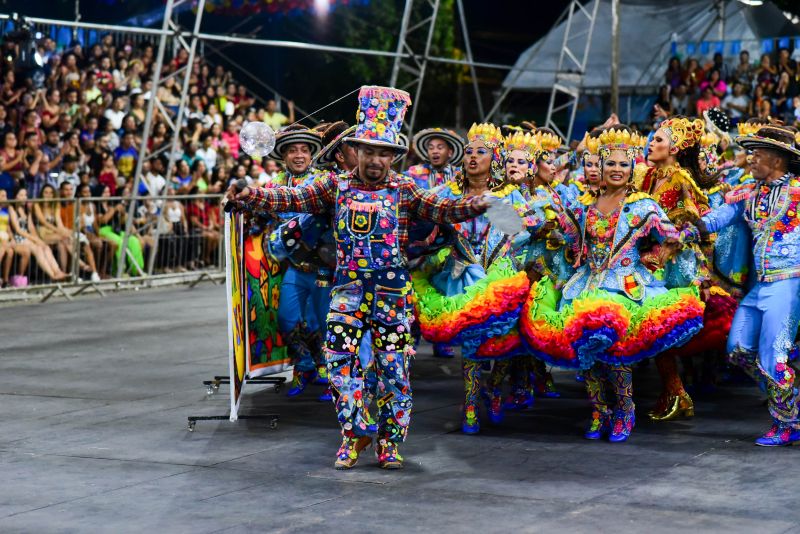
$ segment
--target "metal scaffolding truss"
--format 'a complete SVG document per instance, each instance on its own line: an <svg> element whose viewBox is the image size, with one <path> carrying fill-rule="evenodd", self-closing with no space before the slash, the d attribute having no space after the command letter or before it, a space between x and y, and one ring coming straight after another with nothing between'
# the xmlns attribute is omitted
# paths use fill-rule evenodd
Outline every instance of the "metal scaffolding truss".
<svg viewBox="0 0 800 534"><path fill-rule="evenodd" d="M555 80L550 96L545 125L558 133L564 141L570 139L579 101L589 54L592 36L600 2L589 0L572 0L567 12L563 43L555 75ZM558 112L569 109L568 114L567 128L565 133L556 124L553 117ZM575 25L585 21L585 29L576 30ZM589 4L593 4L589 10Z"/></svg>
<svg viewBox="0 0 800 534"><path fill-rule="evenodd" d="M430 54L441 0L412 0L406 0L395 55L393 67L389 84L411 92L416 100L420 100L429 61L440 61L446 58L434 58ZM483 108L475 68L463 4L463 0L455 0L465 49L466 63L470 70L478 115L483 117ZM411 116L403 125L410 134L414 134L416 117L419 106L412 106ZM401 74L405 74L404 79L401 80Z"/></svg>
<svg viewBox="0 0 800 534"><path fill-rule="evenodd" d="M200 31L206 0L197 0L191 28L180 27L175 16L175 8L193 0L165 0L163 24L160 29L30 17L24 17L33 24L59 26L79 29L105 31L158 38L158 50L139 154L134 176L134 184L121 251L122 257L126 257L128 240L133 228L132 224L140 198L139 190L144 162L164 154L169 158L166 180L171 178L179 141L179 132L185 116L191 69L199 43L208 42L232 43L333 53L387 57L394 58L391 83L396 85L401 72L411 77L403 86L412 88L415 100L419 102L428 62L464 66L470 69L478 114L483 117L482 102L475 71L477 67L514 72L532 70L528 65L521 68L508 65L474 61L462 0L455 0L465 51L465 59L431 56L431 45L441 0L416 0L421 7L414 10L415 0L406 0L396 51L324 45L313 43L205 33ZM167 79L176 79L181 89L181 98L174 120L158 99L157 92ZM161 117L173 134L172 142L169 147L153 152L148 151L149 138L156 113ZM176 54L182 47L189 55L186 65L162 79L161 73L169 43ZM151 275L157 251L152 247L146 270L142 275ZM413 132L418 106L414 106L408 125L409 132ZM120 260L116 276L121 276L125 262ZM9 14L0 14L0 21L12 19Z"/></svg>
<svg viewBox="0 0 800 534"><path fill-rule="evenodd" d="M169 163L166 168L166 182L170 183L174 170L174 164L180 139L180 131L185 116L190 84L191 73L197 49L199 32L206 0L198 0L192 31L188 36L173 18L175 8L192 0L167 0L165 10L152 82L140 148L134 175L133 192L137 198L142 176L142 171L144 163L157 157L166 151L166 147L152 152L148 148L154 113L158 113L163 120L172 136L168 151ZM157 97L158 89L172 78L181 86L180 102L174 120ZM166 77L161 76L168 38L170 33L174 36L172 40L175 54L184 49L188 55L187 62ZM134 201L129 204L125 233L121 247L122 257L126 257L128 242L138 203ZM160 224L155 226L154 244L151 248L147 268L147 274L152 275L158 249ZM125 268L125 261L118 261L116 277L120 278Z"/></svg>

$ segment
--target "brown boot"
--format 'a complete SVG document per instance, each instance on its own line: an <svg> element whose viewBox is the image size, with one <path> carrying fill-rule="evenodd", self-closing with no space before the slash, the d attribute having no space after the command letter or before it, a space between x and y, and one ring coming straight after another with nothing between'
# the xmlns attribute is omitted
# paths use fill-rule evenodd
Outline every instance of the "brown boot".
<svg viewBox="0 0 800 534"><path fill-rule="evenodd" d="M345 436L338 452L334 467L338 470L345 470L354 467L357 463L360 452L366 448L371 444L371 439L369 436L353 437L347 437Z"/></svg>

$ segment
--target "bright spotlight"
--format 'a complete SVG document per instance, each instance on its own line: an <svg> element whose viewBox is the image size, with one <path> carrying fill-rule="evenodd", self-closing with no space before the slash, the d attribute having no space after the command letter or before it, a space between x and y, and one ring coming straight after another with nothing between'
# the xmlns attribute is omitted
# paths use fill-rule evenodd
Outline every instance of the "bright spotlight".
<svg viewBox="0 0 800 534"><path fill-rule="evenodd" d="M738 0L739 2L744 4L748 6L760 6L764 4L763 0Z"/></svg>
<svg viewBox="0 0 800 534"><path fill-rule="evenodd" d="M322 17L327 16L330 10L330 0L314 0L314 5L315 11L317 15Z"/></svg>

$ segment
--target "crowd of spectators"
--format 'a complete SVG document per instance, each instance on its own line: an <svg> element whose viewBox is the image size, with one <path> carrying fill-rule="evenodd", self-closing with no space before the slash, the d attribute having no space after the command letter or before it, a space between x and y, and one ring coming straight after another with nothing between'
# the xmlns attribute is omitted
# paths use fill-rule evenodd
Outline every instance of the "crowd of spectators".
<svg viewBox="0 0 800 534"><path fill-rule="evenodd" d="M797 63L789 49L781 47L775 55L765 53L755 62L747 50L740 51L737 63L727 63L721 53L716 53L708 64L703 65L695 58L689 57L682 62L678 57L671 58L665 73L665 79L657 100L656 114L664 117L672 115L693 115L702 116L705 110L718 107L725 111L734 125L751 117L776 120L788 125L795 125L800 119L800 71Z"/></svg>
<svg viewBox="0 0 800 534"><path fill-rule="evenodd" d="M179 132L178 152L171 155L174 167L167 183L170 150L173 137L167 122L175 122L180 100L182 74L169 77L187 65L188 53L182 49L163 63L165 83L154 89L152 82L156 60L153 43L137 44L107 33L87 48L77 42L61 47L46 37L35 43L45 66L37 72L19 64L20 43L4 40L0 68L0 285L24 286L30 273L55 281L68 278L74 249L81 252L78 261L80 277L98 279L113 276L124 231L142 139L148 101L154 94L163 107L156 106L147 148L160 156L143 162L139 194L145 197L222 193L233 177L265 182L279 171L273 161L263 166L240 151L238 133L244 121L261 120L276 128L294 120L293 104L288 101L288 116L279 113L275 100L259 106L253 95L224 68L197 56L190 68L188 104ZM147 199L139 204L124 271L136 275L147 269L146 259L158 233L159 237L156 271L196 269L219 261L218 252L221 230L218 197L204 199ZM80 213L76 214L74 197L81 196ZM39 204L30 199L49 199ZM79 235L80 246L72 241Z"/></svg>

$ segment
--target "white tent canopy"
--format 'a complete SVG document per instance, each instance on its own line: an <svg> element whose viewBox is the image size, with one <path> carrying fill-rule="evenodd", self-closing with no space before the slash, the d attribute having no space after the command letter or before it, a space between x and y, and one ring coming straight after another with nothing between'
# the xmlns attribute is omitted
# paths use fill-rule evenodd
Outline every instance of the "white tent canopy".
<svg viewBox="0 0 800 534"><path fill-rule="evenodd" d="M720 26L718 3L706 0L620 0L620 50L619 83L621 91L651 87L659 84L670 54L670 42L719 41L719 30L723 28L722 40L750 41L768 37L795 35L799 32L775 6L767 3L759 7L749 7L735 0L724 0L724 23ZM553 86L567 23L562 22L520 56L515 65L519 70L512 70L503 82L505 89L550 92ZM611 54L611 0L594 0L586 8L591 12L593 2L600 2L591 42L588 63L583 82L584 91L607 91L610 86ZM575 17L572 32L579 33L588 30L588 20L583 17ZM751 57L756 56L760 50L751 50Z"/></svg>

